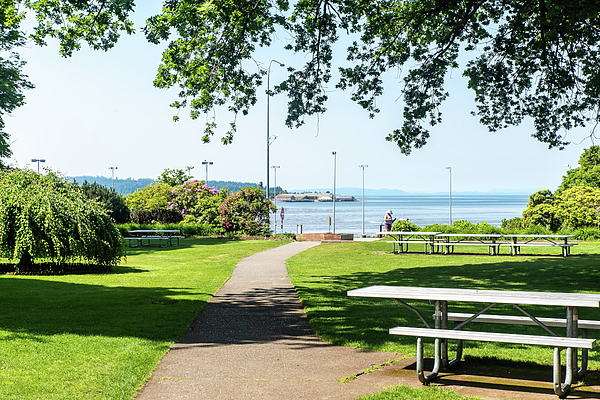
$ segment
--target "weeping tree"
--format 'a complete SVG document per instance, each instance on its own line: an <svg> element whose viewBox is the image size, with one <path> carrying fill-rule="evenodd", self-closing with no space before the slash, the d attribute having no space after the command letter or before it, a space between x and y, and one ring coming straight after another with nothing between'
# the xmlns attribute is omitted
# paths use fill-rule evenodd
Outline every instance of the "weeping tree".
<svg viewBox="0 0 600 400"><path fill-rule="evenodd" d="M42 175L32 171L15 169L11 171L0 172L0 256L16 261L18 271L33 269L35 264L48 262L51 266L64 268L76 264L83 264L110 267L119 263L123 256L122 238L113 221L98 203L87 198L79 188L71 184L54 172Z"/></svg>

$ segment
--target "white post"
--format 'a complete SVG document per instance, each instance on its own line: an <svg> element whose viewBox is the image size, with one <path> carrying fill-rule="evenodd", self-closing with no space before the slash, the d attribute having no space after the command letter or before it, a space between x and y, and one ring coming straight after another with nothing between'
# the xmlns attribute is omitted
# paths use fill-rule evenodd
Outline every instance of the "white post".
<svg viewBox="0 0 600 400"><path fill-rule="evenodd" d="M447 170L449 170L449 225L452 225L452 180L451 167L446 167Z"/></svg>
<svg viewBox="0 0 600 400"><path fill-rule="evenodd" d="M365 168L369 166L367 165L359 165L360 168L362 168L362 233L361 237L366 237L365 232L365 203L364 190L364 186Z"/></svg>
<svg viewBox="0 0 600 400"><path fill-rule="evenodd" d="M280 166L272 166L270 167L274 169L274 203L275 207L274 224L274 236L276 233L277 220L276 209L276 197L277 193L276 192L277 188L276 179L276 172L279 167L280 169Z"/></svg>
<svg viewBox="0 0 600 400"><path fill-rule="evenodd" d="M335 219L336 215L335 213L336 193L336 153L335 151L331 153L334 157L334 162L333 191L333 233L335 236Z"/></svg>

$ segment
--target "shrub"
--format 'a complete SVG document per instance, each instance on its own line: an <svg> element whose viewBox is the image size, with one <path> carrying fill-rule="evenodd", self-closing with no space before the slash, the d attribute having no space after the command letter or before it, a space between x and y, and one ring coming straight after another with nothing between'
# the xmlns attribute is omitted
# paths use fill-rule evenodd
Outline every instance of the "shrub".
<svg viewBox="0 0 600 400"><path fill-rule="evenodd" d="M547 234L551 234L553 233L549 229L544 226L540 225L536 225L528 227L527 227L524 232L526 234L531 234L540 235Z"/></svg>
<svg viewBox="0 0 600 400"><path fill-rule="evenodd" d="M502 221L501 228L508 231L515 231L522 230L524 227L524 222L522 218L518 217L514 217L514 218L507 220L508 219L503 219Z"/></svg>
<svg viewBox="0 0 600 400"><path fill-rule="evenodd" d="M425 226L422 230L422 231L427 232L436 232L447 233L451 233L451 229L450 226L443 224L433 224L431 225Z"/></svg>
<svg viewBox="0 0 600 400"><path fill-rule="evenodd" d="M164 223L177 223L181 221L183 217L177 210L168 209L172 187L163 183L153 183L126 196L126 203L131 211L130 218L132 222L140 224L147 224L155 222Z"/></svg>
<svg viewBox="0 0 600 400"><path fill-rule="evenodd" d="M484 221L476 225L476 233L485 234L498 234L502 232L501 228L495 227Z"/></svg>
<svg viewBox="0 0 600 400"><path fill-rule="evenodd" d="M596 240L600 239L600 229L596 228L581 228L575 231L576 239L579 240L583 240L587 241L592 240Z"/></svg>
<svg viewBox="0 0 600 400"><path fill-rule="evenodd" d="M477 233L477 226L470 222L464 220L461 220L453 222L450 228L452 233Z"/></svg>
<svg viewBox="0 0 600 400"><path fill-rule="evenodd" d="M420 231L421 229L420 227L407 220L397 220L393 223L392 230L395 231L402 231L411 232Z"/></svg>
<svg viewBox="0 0 600 400"><path fill-rule="evenodd" d="M123 258L123 245L121 236L113 221L97 203L89 199L75 186L51 171L45 176L29 170L14 170L9 172L0 172L0 256L18 261L18 270L31 268L35 262L42 260L49 261L55 265L84 263L108 266L116 265Z"/></svg>
<svg viewBox="0 0 600 400"><path fill-rule="evenodd" d="M221 227L226 234L239 233L252 236L267 236L270 234L269 221L269 214L275 211L275 207L270 200L266 199L261 189L254 187L248 187L228 196L220 206L220 215L219 222Z"/></svg>
<svg viewBox="0 0 600 400"><path fill-rule="evenodd" d="M176 187L171 191L171 197L168 203L168 209L179 212L184 219L190 216L195 217L195 222L217 226L219 225L219 206L227 197L229 193L227 189L220 191L213 187L209 187L202 181L193 179L184 182L183 184ZM187 221L192 221L189 217Z"/></svg>

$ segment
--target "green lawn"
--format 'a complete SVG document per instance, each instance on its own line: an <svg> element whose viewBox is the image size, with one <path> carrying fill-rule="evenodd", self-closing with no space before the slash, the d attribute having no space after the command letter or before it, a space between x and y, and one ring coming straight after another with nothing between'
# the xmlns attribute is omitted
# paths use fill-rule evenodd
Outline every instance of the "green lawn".
<svg viewBox="0 0 600 400"><path fill-rule="evenodd" d="M287 267L312 326L320 337L329 342L347 346L416 355L416 341L414 337L393 336L388 334L388 328L400 325L422 327L422 323L414 313L391 300L347 297L346 290L373 285L386 285L567 292L600 292L600 242L581 243L572 249L572 256L567 258L559 257L560 249L527 249L529 253L540 253L534 256L487 256L487 250L479 247L459 249L462 254L444 255L424 255L420 244L410 251L421 252L397 255L391 254L391 245L383 240L369 243L324 244L301 253L288 260ZM489 343L466 342L464 358L483 362L490 361L492 367L502 359L524 368L530 363L552 365L553 349L547 347ZM480 329L520 333L545 334L539 327L532 327L487 325ZM564 307L524 307L540 316L564 317ZM600 353L597 345L590 353L590 367L597 377L600 366ZM579 313L581 319L600 319L600 309L580 308ZM433 314L433 306L427 302L408 301L426 316ZM452 304L451 311L473 312L482 307L476 304ZM518 315L518 311L509 305L498 305L489 312ZM434 354L431 342L425 346L425 353L429 358ZM590 331L590 337L600 339L600 331Z"/></svg>
<svg viewBox="0 0 600 400"><path fill-rule="evenodd" d="M206 303L228 278L239 260L254 253L278 246L287 242L275 241L249 241L206 239L184 239L179 247L128 249L126 262L106 274L49 276L0 275L0 363L0 398L55 399L131 399L139 390L164 354L186 329Z"/></svg>

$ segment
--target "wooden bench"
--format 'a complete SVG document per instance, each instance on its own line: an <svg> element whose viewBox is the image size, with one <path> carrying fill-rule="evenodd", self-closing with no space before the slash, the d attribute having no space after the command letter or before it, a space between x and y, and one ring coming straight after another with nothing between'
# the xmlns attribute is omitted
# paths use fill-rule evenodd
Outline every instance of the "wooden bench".
<svg viewBox="0 0 600 400"><path fill-rule="evenodd" d="M496 315L480 314L471 322L486 323L512 324L523 325L537 325L531 318L524 316L500 315ZM545 325L551 327L566 327L566 319L562 318L535 318ZM578 320L578 328L583 330L594 329L600 329L600 321L590 320ZM466 313L459 313L449 312L447 315L448 321L463 322L472 317L474 314Z"/></svg>

